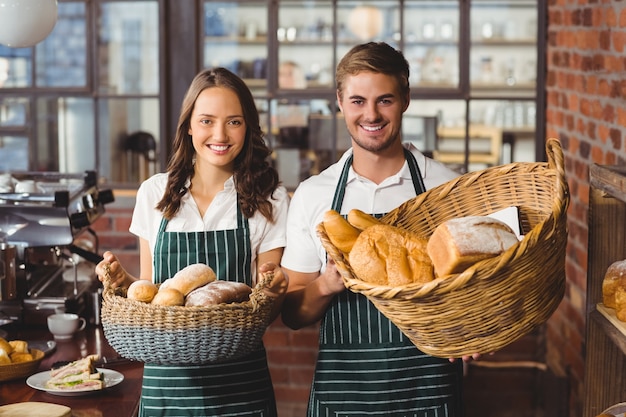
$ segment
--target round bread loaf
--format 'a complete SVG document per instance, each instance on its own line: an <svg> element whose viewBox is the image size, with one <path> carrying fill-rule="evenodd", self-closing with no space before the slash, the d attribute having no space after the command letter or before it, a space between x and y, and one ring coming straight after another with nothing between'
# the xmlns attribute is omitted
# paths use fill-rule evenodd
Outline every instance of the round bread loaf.
<svg viewBox="0 0 626 417"><path fill-rule="evenodd" d="M252 291L250 287L244 283L217 280L196 289L188 294L185 300L185 306L209 306L224 303L230 303L247 301Z"/></svg>
<svg viewBox="0 0 626 417"><path fill-rule="evenodd" d="M401 228L380 223L366 228L358 237L349 255L350 264L356 275L361 280L378 285L400 286L415 283L433 281L433 265L426 252L427 240L414 233Z"/></svg>
<svg viewBox="0 0 626 417"><path fill-rule="evenodd" d="M147 303L151 302L158 291L158 287L150 281L144 279L140 279L131 283L127 290L127 298Z"/></svg>
<svg viewBox="0 0 626 417"><path fill-rule="evenodd" d="M172 288L177 290L186 296L193 290L216 280L216 274L210 266L200 263L196 263L187 266L179 271L171 278L162 283L159 290Z"/></svg>
<svg viewBox="0 0 626 417"><path fill-rule="evenodd" d="M612 263L607 269L602 284L603 304L607 307L617 309L616 300L616 293L619 286L626 288L626 259Z"/></svg>
<svg viewBox="0 0 626 417"><path fill-rule="evenodd" d="M184 295L179 291L173 288L167 288L163 289L161 287L150 303L157 305L166 306L183 306L185 301Z"/></svg>

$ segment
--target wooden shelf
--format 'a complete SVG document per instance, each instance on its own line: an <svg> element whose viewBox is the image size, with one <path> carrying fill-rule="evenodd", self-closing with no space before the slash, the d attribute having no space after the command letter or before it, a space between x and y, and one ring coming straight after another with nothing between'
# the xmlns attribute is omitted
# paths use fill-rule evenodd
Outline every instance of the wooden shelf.
<svg viewBox="0 0 626 417"><path fill-rule="evenodd" d="M589 237L587 279L587 306L584 403L583 417L595 417L604 410L615 404L626 401L626 381L623 377L626 372L626 324L618 320L614 310L602 306L602 284L607 268L615 261L626 259L626 167L602 166L594 164L590 168L589 210L588 233Z"/></svg>

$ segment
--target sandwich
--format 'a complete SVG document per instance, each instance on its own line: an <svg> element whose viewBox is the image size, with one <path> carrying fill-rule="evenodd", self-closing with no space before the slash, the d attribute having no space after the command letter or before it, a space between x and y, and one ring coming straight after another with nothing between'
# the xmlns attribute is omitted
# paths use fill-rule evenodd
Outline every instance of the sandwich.
<svg viewBox="0 0 626 417"><path fill-rule="evenodd" d="M50 379L46 382L45 387L52 390L75 391L82 391L99 390L103 389L103 374L96 369L94 362L98 359L98 355L90 355L86 357L57 368L50 371Z"/></svg>

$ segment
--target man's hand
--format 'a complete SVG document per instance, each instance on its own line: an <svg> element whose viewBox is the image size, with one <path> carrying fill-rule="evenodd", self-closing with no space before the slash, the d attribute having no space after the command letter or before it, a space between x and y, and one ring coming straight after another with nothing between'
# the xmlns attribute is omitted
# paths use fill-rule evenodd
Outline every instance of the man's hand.
<svg viewBox="0 0 626 417"><path fill-rule="evenodd" d="M320 288L323 288L324 292L329 295L340 293L346 289L343 279L340 274L333 259L330 257L328 257L325 271L316 279L320 280Z"/></svg>

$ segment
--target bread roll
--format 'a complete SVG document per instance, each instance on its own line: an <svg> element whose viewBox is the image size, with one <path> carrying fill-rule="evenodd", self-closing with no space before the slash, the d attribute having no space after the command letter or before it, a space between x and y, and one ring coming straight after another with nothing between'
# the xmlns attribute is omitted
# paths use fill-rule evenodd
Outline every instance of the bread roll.
<svg viewBox="0 0 626 417"><path fill-rule="evenodd" d="M166 306L180 306L184 305L185 299L184 295L179 291L173 288L160 288L159 290L150 303L157 305Z"/></svg>
<svg viewBox="0 0 626 417"><path fill-rule="evenodd" d="M353 226L342 216L336 210L330 210L325 213L323 223L327 235L332 244L337 248L346 254L350 252L360 232L361 231Z"/></svg>
<svg viewBox="0 0 626 417"><path fill-rule="evenodd" d="M185 306L206 306L215 305L223 303L230 303L247 301L252 291L250 287L244 283L217 280L196 289L188 294L185 300Z"/></svg>
<svg viewBox="0 0 626 417"><path fill-rule="evenodd" d="M13 340L8 342L11 347L13 352L11 353L29 353L28 343L26 341L22 340Z"/></svg>
<svg viewBox="0 0 626 417"><path fill-rule="evenodd" d="M16 363L29 362L34 360L33 356L29 353L19 352L13 352L10 356L12 363Z"/></svg>
<svg viewBox="0 0 626 417"><path fill-rule="evenodd" d="M127 292L127 298L147 303L151 302L158 291L158 287L150 281L143 279L141 279L134 282L128 287Z"/></svg>
<svg viewBox="0 0 626 417"><path fill-rule="evenodd" d="M0 365L2 365L11 364L12 362L10 358L8 353L3 349L0 349Z"/></svg>
<svg viewBox="0 0 626 417"><path fill-rule="evenodd" d="M358 209L352 209L348 214L347 219L350 224L356 228L362 231L372 226L377 225L382 223L373 216L366 213Z"/></svg>
<svg viewBox="0 0 626 417"><path fill-rule="evenodd" d="M427 252L433 262L435 274L439 277L462 272L470 266L479 261L497 256L518 242L516 235L507 224L499 220L485 216L468 216L451 219L441 224L436 228L428 241Z"/></svg>
<svg viewBox="0 0 626 417"><path fill-rule="evenodd" d="M0 350L1 350L5 351L9 356L13 351L13 348L9 342L5 339L0 337Z"/></svg>
<svg viewBox="0 0 626 417"><path fill-rule="evenodd" d="M212 268L206 264L196 263L187 266L176 273L173 277L168 279L160 285L160 290L172 288L177 290L185 296L195 289L216 280L216 275Z"/></svg>
<svg viewBox="0 0 626 417"><path fill-rule="evenodd" d="M611 264L606 271L602 284L603 304L607 307L615 309L617 308L616 303L616 291L619 286L626 287L626 258L625 260L617 261Z"/></svg>
<svg viewBox="0 0 626 417"><path fill-rule="evenodd" d="M400 286L414 283L431 281L433 277L433 266L426 252L427 240L407 230L390 225L378 224L365 229L358 237L349 255L350 265L358 278L370 283L378 285Z"/></svg>

